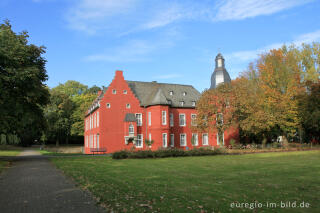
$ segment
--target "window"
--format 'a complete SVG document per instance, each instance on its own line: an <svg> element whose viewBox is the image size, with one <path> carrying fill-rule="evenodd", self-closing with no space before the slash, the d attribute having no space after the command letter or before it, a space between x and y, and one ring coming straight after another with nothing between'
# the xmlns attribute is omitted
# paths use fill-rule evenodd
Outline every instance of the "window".
<svg viewBox="0 0 320 213"><path fill-rule="evenodd" d="M93 135L93 140L94 138L93 143L93 148L96 148L96 135Z"/></svg>
<svg viewBox="0 0 320 213"><path fill-rule="evenodd" d="M194 146L198 146L198 134L196 133L192 133L192 145Z"/></svg>
<svg viewBox="0 0 320 213"><path fill-rule="evenodd" d="M163 147L167 147L167 133L163 133L162 136Z"/></svg>
<svg viewBox="0 0 320 213"><path fill-rule="evenodd" d="M148 112L148 125L151 126L151 112Z"/></svg>
<svg viewBox="0 0 320 213"><path fill-rule="evenodd" d="M184 101L180 101L180 105L183 106L184 106Z"/></svg>
<svg viewBox="0 0 320 213"><path fill-rule="evenodd" d="M89 129L93 128L92 127L92 126L91 123L92 125L91 119L92 121L91 116L90 114L89 121Z"/></svg>
<svg viewBox="0 0 320 213"><path fill-rule="evenodd" d="M97 136L96 141L96 145L97 143L96 147L99 148L100 148L99 139L99 134L97 134L96 138Z"/></svg>
<svg viewBox="0 0 320 213"><path fill-rule="evenodd" d="M196 102L194 101L192 101L192 106L196 106Z"/></svg>
<svg viewBox="0 0 320 213"><path fill-rule="evenodd" d="M188 94L185 92L183 92L182 95L185 96Z"/></svg>
<svg viewBox="0 0 320 213"><path fill-rule="evenodd" d="M170 134L170 146L173 147L174 147L174 134Z"/></svg>
<svg viewBox="0 0 320 213"><path fill-rule="evenodd" d="M220 131L219 132L217 135L217 144L220 146L224 145L224 133ZM221 139L222 143L220 141Z"/></svg>
<svg viewBox="0 0 320 213"><path fill-rule="evenodd" d="M186 146L186 134L182 133L184 134L180 134L180 146Z"/></svg>
<svg viewBox="0 0 320 213"><path fill-rule="evenodd" d="M85 147L88 147L88 136L86 136L85 139Z"/></svg>
<svg viewBox="0 0 320 213"><path fill-rule="evenodd" d="M129 126L129 134L134 134L134 127L131 123Z"/></svg>
<svg viewBox="0 0 320 213"><path fill-rule="evenodd" d="M162 125L166 125L167 124L166 119L166 111L162 111Z"/></svg>
<svg viewBox="0 0 320 213"><path fill-rule="evenodd" d="M173 127L174 125L174 117L173 113L170 113L170 126Z"/></svg>
<svg viewBox="0 0 320 213"><path fill-rule="evenodd" d="M173 91L171 91L168 93L172 96L174 94Z"/></svg>
<svg viewBox="0 0 320 213"><path fill-rule="evenodd" d="M99 110L97 113L97 127L99 127Z"/></svg>
<svg viewBox="0 0 320 213"><path fill-rule="evenodd" d="M126 104L126 108L129 109L130 109L131 105L130 107L130 104Z"/></svg>
<svg viewBox="0 0 320 213"><path fill-rule="evenodd" d="M206 133L202 135L202 145L208 145L208 134Z"/></svg>
<svg viewBox="0 0 320 213"><path fill-rule="evenodd" d="M170 100L168 100L168 104L170 104L171 106L172 102L171 100Z"/></svg>
<svg viewBox="0 0 320 213"><path fill-rule="evenodd" d="M191 114L191 124L192 126L196 126L196 114Z"/></svg>
<svg viewBox="0 0 320 213"><path fill-rule="evenodd" d="M111 106L110 102L109 104L108 102L106 105L107 108L110 108Z"/></svg>
<svg viewBox="0 0 320 213"><path fill-rule="evenodd" d="M96 114L94 114L94 124L93 125L95 129L96 126Z"/></svg>
<svg viewBox="0 0 320 213"><path fill-rule="evenodd" d="M142 115L143 114L139 113L134 114L136 115L137 122L137 126L142 126Z"/></svg>
<svg viewBox="0 0 320 213"><path fill-rule="evenodd" d="M149 133L149 140L152 140L151 133Z"/></svg>
<svg viewBox="0 0 320 213"><path fill-rule="evenodd" d="M116 90L114 88L112 91L112 94L116 94Z"/></svg>
<svg viewBox="0 0 320 213"><path fill-rule="evenodd" d="M216 117L217 122L219 125L223 125L223 114L222 113L218 113Z"/></svg>
<svg viewBox="0 0 320 213"><path fill-rule="evenodd" d="M127 94L127 90L123 90L123 94Z"/></svg>
<svg viewBox="0 0 320 213"><path fill-rule="evenodd" d="M185 114L179 114L179 125L182 126L186 126Z"/></svg>
<svg viewBox="0 0 320 213"><path fill-rule="evenodd" d="M138 134L137 136L136 147L141 148L143 147L143 135L142 134Z"/></svg>

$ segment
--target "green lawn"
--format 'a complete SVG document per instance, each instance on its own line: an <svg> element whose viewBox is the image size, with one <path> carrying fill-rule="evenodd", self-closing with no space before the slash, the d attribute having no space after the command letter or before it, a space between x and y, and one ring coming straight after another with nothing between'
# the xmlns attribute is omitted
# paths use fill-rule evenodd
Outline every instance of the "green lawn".
<svg viewBox="0 0 320 213"><path fill-rule="evenodd" d="M190 157L155 159L137 159L113 160L109 157L86 157L56 158L50 159L69 176L70 176L83 188L90 190L107 209L117 212L202 212L226 212L232 210L230 206L233 202L257 203L264 205L258 212L320 212L320 151L301 151L299 152L269 153L259 154L211 156L201 157ZM281 205L281 201L285 202L310 203L311 207L307 209L303 208L266 208L267 202ZM247 208L241 208L234 211L253 211Z"/></svg>
<svg viewBox="0 0 320 213"><path fill-rule="evenodd" d="M0 150L0 156L15 156L17 155L22 151L18 150Z"/></svg>
<svg viewBox="0 0 320 213"><path fill-rule="evenodd" d="M40 150L40 152L42 155L55 156L69 156L82 155L82 153L69 153L53 152L45 150Z"/></svg>

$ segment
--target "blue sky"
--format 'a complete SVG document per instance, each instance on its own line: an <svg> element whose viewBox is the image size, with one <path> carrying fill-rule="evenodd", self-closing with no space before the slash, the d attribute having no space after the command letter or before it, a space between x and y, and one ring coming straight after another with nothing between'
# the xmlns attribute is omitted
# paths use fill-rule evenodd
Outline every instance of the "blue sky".
<svg viewBox="0 0 320 213"><path fill-rule="evenodd" d="M49 87L53 87L68 80L76 80L87 85L107 86L113 79L115 70L122 69L126 80L153 81L183 84L190 84L200 91L210 87L210 78L214 68L214 59L219 51L223 54L226 60L226 67L232 79L236 78L240 73L247 68L248 64L256 59L258 54L286 43L299 45L304 42L320 41L320 0L161 0L0 0L0 20L9 19L15 32L28 31L31 43L46 46L47 52L44 56L48 60L47 67L49 79L46 83Z"/></svg>

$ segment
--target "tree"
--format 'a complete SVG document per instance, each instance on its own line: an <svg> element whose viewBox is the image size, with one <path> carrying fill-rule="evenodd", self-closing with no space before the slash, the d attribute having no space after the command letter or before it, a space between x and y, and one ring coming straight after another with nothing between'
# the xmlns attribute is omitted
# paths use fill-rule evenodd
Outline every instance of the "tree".
<svg viewBox="0 0 320 213"><path fill-rule="evenodd" d="M40 137L42 129L45 127L45 123L42 108L44 106L48 103L49 97L48 89L44 83L48 77L45 68L46 61L42 56L45 52L45 47L28 44L28 33L24 32L17 34L13 32L9 21L6 21L0 25L0 113L2 117L0 120L0 133L7 135L11 134L16 135L20 138L22 143L26 145L32 143L33 140Z"/></svg>
<svg viewBox="0 0 320 213"><path fill-rule="evenodd" d="M86 92L88 88L88 86L84 85L77 81L71 80L69 80L63 84L60 84L52 89L54 91L55 91L66 94L67 96L72 97L78 95L80 95Z"/></svg>
<svg viewBox="0 0 320 213"><path fill-rule="evenodd" d="M60 144L61 140L65 139L67 144L68 142L68 138L70 135L72 123L72 119L71 118L74 107L74 104L70 98L65 94L58 91L51 91L50 102L46 108L45 109L45 115L47 119L48 127L46 137L52 140L55 140L57 146Z"/></svg>
<svg viewBox="0 0 320 213"><path fill-rule="evenodd" d="M196 108L198 112L196 123L196 129L202 132L214 131L221 135L227 129L232 126L236 124L235 109L233 105L235 103L234 99L235 97L232 90L232 86L229 84L222 84L215 89L207 90L203 92L197 104ZM218 143L221 145L223 144L222 137L218 137L219 139Z"/></svg>

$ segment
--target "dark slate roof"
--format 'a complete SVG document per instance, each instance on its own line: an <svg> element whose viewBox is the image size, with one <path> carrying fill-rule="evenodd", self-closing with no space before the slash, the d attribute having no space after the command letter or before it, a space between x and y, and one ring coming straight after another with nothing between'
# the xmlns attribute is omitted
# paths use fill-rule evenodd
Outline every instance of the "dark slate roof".
<svg viewBox="0 0 320 213"><path fill-rule="evenodd" d="M222 76L223 80L223 83L230 83L231 81L230 75L229 74L225 68L217 67L219 68L216 68L211 77L211 85L210 89L213 89L217 87L216 82L217 75L218 76Z"/></svg>
<svg viewBox="0 0 320 213"><path fill-rule="evenodd" d="M126 113L124 120L126 122L136 122L137 120L135 116L135 114L131 113Z"/></svg>
<svg viewBox="0 0 320 213"><path fill-rule="evenodd" d="M193 86L189 85L171 84L152 82L128 81L126 81L131 89L135 95L139 100L141 106L164 105L169 105L173 107L194 108L192 102L197 102L200 97L200 94ZM181 101L185 102L183 106L181 106ZM171 90L173 93L173 95L170 95ZM187 93L184 97L183 93Z"/></svg>
<svg viewBox="0 0 320 213"><path fill-rule="evenodd" d="M90 114L92 112L97 108L99 108L99 103L101 99L102 99L104 95L107 90L108 87L103 87L103 89L98 97L94 100L92 104L89 108L87 113L85 114Z"/></svg>

